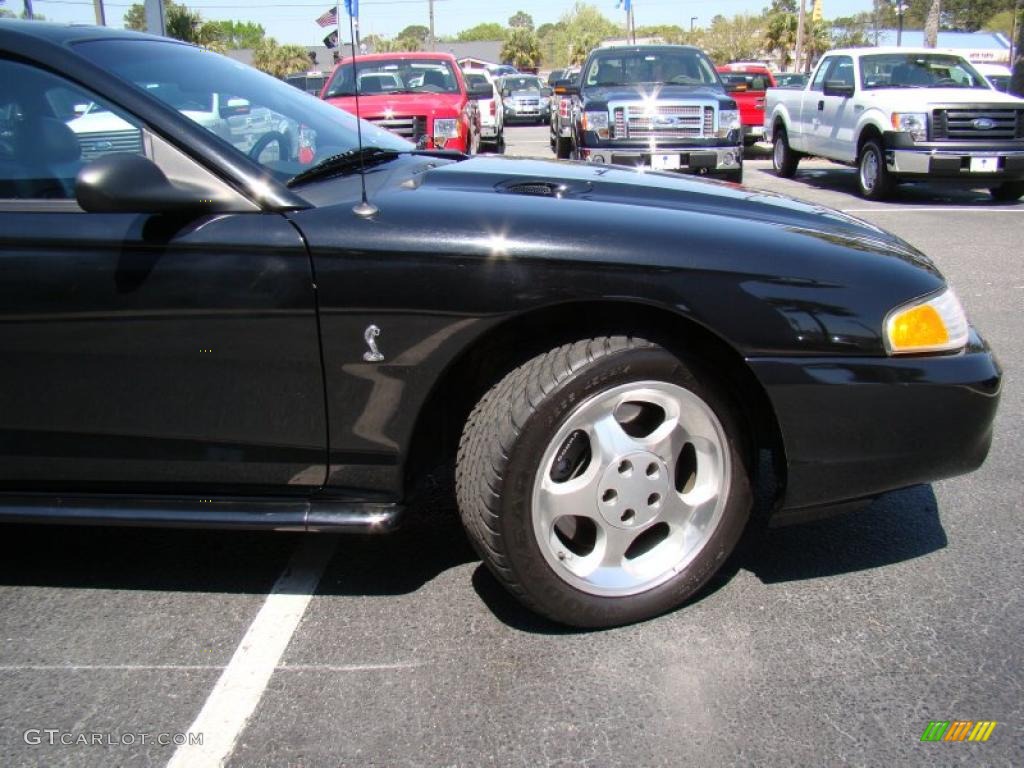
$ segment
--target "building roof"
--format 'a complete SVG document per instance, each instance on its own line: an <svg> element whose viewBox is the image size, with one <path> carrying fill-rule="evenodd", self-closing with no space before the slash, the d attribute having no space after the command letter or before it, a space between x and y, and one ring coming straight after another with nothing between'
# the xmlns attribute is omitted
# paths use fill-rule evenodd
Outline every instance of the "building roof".
<svg viewBox="0 0 1024 768"><path fill-rule="evenodd" d="M487 62L501 63L501 50L503 46L503 40L490 41L450 42L438 41L435 45L435 51L450 53L458 59L470 58Z"/></svg>

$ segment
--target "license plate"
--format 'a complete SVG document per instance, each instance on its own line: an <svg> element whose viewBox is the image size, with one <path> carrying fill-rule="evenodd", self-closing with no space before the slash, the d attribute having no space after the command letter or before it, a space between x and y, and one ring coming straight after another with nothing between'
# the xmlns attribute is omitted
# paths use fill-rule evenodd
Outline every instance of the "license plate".
<svg viewBox="0 0 1024 768"><path fill-rule="evenodd" d="M651 167L655 170L675 170L680 168L680 156L677 154L651 154Z"/></svg>
<svg viewBox="0 0 1024 768"><path fill-rule="evenodd" d="M988 173L999 171L998 162L998 157L972 157L970 160L970 173Z"/></svg>

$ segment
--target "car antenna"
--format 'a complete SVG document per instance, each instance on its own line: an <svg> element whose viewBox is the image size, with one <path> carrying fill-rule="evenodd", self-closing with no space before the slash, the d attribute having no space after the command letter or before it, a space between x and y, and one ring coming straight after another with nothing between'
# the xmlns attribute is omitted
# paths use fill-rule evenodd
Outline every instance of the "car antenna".
<svg viewBox="0 0 1024 768"><path fill-rule="evenodd" d="M360 167L361 201L351 209L358 217L368 218L378 213L379 209L368 201L366 187L364 158L363 153L360 110L359 105L359 82L357 66L357 50L359 45L355 30L354 15L353 11L358 7L352 0L345 0L346 9L349 13L350 31L350 36L352 48L352 66L354 85L357 137Z"/></svg>

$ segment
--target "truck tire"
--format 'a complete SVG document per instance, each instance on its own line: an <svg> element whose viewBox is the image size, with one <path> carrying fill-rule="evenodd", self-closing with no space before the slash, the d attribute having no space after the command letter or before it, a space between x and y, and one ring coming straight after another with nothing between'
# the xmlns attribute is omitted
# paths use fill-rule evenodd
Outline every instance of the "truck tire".
<svg viewBox="0 0 1024 768"><path fill-rule="evenodd" d="M1015 181L1013 182L1005 182L989 189L990 194L996 201L1003 202L1013 202L1024 197L1024 181Z"/></svg>
<svg viewBox="0 0 1024 768"><path fill-rule="evenodd" d="M556 140L555 154L558 159L568 159L572 152L572 142L570 137L558 137Z"/></svg>
<svg viewBox="0 0 1024 768"><path fill-rule="evenodd" d="M780 126L775 132L772 159L774 168L778 176L785 178L792 178L795 174L801 156L792 150L789 145L786 130Z"/></svg>
<svg viewBox="0 0 1024 768"><path fill-rule="evenodd" d="M858 189L863 198L878 201L886 200L892 195L895 188L895 180L886 167L884 152L876 139L868 139L861 148L857 168Z"/></svg>
<svg viewBox="0 0 1024 768"><path fill-rule="evenodd" d="M615 336L582 340L539 355L508 374L479 401L465 425L459 446L456 469L456 492L461 516L471 542L497 580L527 607L557 622L582 627L609 627L642 620L676 608L695 595L727 560L746 526L752 505L749 443L733 400L705 366L696 360L682 360L644 339Z"/></svg>

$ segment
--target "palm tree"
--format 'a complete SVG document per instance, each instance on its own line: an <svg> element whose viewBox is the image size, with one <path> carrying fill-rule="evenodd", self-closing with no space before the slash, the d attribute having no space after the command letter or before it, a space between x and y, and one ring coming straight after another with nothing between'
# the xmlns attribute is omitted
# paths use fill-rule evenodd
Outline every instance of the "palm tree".
<svg viewBox="0 0 1024 768"><path fill-rule="evenodd" d="M534 68L538 66L541 56L538 38L532 30L520 27L511 30L501 49L501 60L518 68Z"/></svg>
<svg viewBox="0 0 1024 768"><path fill-rule="evenodd" d="M937 46L937 40L941 11L941 0L932 0L931 5L926 20L924 29L925 43L925 47L934 48Z"/></svg>
<svg viewBox="0 0 1024 768"><path fill-rule="evenodd" d="M253 51L253 66L280 79L287 75L308 70L310 63L308 53L304 47L291 44L280 46L274 38L268 37L261 41Z"/></svg>

